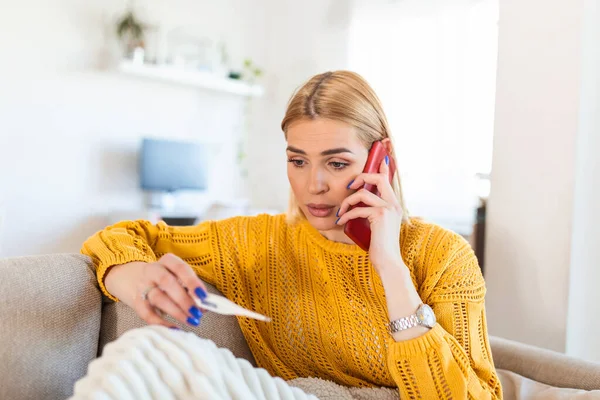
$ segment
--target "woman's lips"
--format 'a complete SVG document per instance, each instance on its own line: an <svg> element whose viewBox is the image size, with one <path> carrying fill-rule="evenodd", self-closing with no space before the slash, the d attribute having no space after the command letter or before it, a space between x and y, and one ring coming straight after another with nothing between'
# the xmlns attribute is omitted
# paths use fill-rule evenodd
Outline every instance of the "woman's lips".
<svg viewBox="0 0 600 400"><path fill-rule="evenodd" d="M333 213L334 207L335 206L323 204L312 204L312 203L307 205L308 211L314 216L320 218L324 218L329 217Z"/></svg>

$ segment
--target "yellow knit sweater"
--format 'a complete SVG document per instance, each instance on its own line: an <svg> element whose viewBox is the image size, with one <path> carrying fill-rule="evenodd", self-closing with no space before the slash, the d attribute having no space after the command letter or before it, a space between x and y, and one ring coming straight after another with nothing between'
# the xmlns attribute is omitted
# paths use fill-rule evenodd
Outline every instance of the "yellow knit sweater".
<svg viewBox="0 0 600 400"><path fill-rule="evenodd" d="M377 386L398 387L401 399L498 399L502 397L501 386L496 374L488 341L484 303L485 285L475 257L468 243L456 234L414 218L401 229L401 252L421 299L433 308L439 323L423 337L396 343L387 330L388 319L384 288L366 253L357 246L329 241L306 221L293 225L287 223L284 215L256 217L238 217L220 221L208 221L192 227L170 227L163 223L153 225L146 221L122 222L97 233L85 242L82 251L94 260L100 285L105 294L115 300L106 290L102 279L110 266L135 261L153 262L166 253L177 254L192 266L202 279L216 286L225 296L243 306L273 318L271 324L239 317L240 325L258 365L272 374L289 380L298 377L318 377L349 386Z"/></svg>

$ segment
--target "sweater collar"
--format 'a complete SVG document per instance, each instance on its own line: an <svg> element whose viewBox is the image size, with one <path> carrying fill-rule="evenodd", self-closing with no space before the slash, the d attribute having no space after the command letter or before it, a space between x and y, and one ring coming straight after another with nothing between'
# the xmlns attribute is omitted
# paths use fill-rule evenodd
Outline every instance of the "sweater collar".
<svg viewBox="0 0 600 400"><path fill-rule="evenodd" d="M349 244L332 241L323 236L317 229L313 227L307 219L302 219L299 223L302 230L311 238L313 242L329 252L336 253L363 255L368 254L356 244Z"/></svg>

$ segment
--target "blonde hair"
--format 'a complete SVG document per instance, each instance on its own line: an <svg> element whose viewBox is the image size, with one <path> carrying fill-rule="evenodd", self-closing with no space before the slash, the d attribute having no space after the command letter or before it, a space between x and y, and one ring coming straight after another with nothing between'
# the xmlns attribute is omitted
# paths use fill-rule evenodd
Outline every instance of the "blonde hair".
<svg viewBox="0 0 600 400"><path fill-rule="evenodd" d="M359 138L369 150L374 142L388 138L392 140L387 120L380 101L376 94L366 81L359 74L348 71L334 71L316 75L299 88L292 96L281 124L282 129L287 139L287 130L292 123L304 119L313 120L319 118L329 119L343 122L356 128ZM397 170L392 181L392 186L403 211L403 222L408 222L408 212L402 192L401 183ZM289 222L293 223L305 217L297 203L294 195L291 190L287 216ZM397 164L397 159L392 148L392 156Z"/></svg>

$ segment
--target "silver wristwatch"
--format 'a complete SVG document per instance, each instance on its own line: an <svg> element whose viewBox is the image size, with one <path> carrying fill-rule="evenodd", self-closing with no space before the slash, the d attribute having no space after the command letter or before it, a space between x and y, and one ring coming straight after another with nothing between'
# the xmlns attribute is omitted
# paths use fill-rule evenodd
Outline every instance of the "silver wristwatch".
<svg viewBox="0 0 600 400"><path fill-rule="evenodd" d="M421 304L418 308L415 314L409 316L395 320L389 323L388 327L391 334L392 334L418 326L424 326L429 328L433 328L436 323L436 318L434 313L431 307L426 304Z"/></svg>

